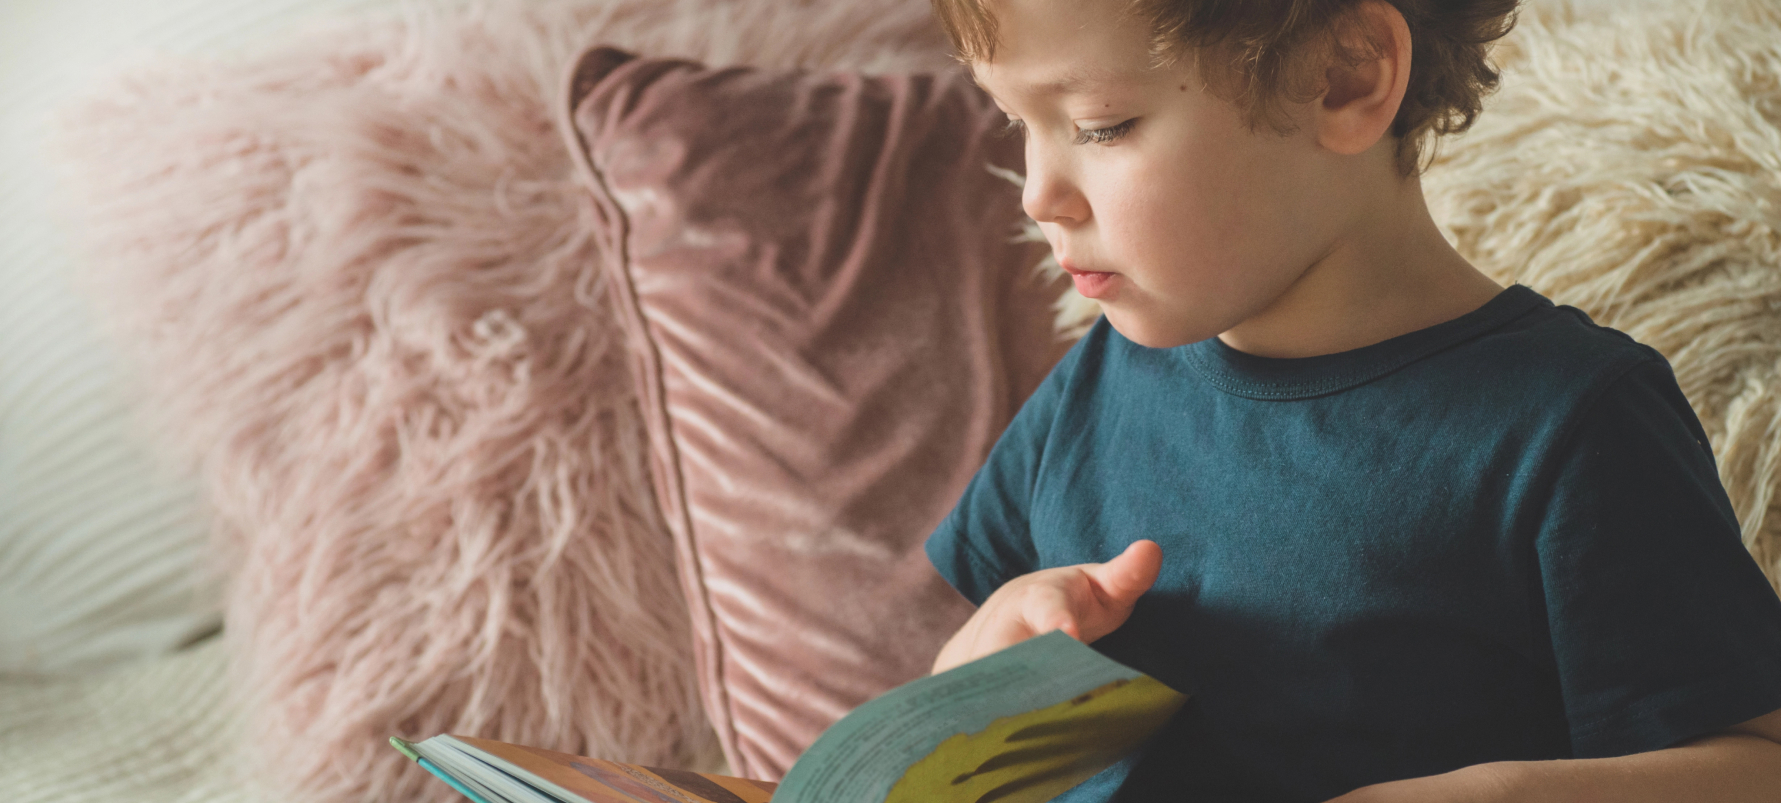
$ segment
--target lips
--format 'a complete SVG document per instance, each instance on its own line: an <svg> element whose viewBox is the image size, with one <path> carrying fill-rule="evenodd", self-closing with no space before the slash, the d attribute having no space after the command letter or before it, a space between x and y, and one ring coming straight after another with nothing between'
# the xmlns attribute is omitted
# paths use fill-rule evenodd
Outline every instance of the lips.
<svg viewBox="0 0 1781 803"><path fill-rule="evenodd" d="M1111 274L1114 272L1108 271L1100 271L1082 266L1066 258L1059 257L1058 262L1065 271L1073 275L1106 273Z"/></svg>
<svg viewBox="0 0 1781 803"><path fill-rule="evenodd" d="M1089 298L1099 298L1109 294L1114 287L1117 280L1121 278L1119 273L1112 272L1087 270L1060 257L1059 263L1071 276L1078 293Z"/></svg>

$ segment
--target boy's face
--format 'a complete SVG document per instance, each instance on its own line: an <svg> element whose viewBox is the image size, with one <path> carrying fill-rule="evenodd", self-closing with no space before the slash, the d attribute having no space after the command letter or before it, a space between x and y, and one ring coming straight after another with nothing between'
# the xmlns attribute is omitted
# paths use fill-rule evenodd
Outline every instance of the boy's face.
<svg viewBox="0 0 1781 803"><path fill-rule="evenodd" d="M1112 326L1138 344L1155 347L1176 346L1221 334L1267 309L1328 252L1359 206L1342 195L1341 167L1317 143L1303 105L1286 107L1299 131L1283 137L1265 126L1252 132L1235 107L1207 92L1188 58L1167 69L1151 69L1145 28L1120 14L1117 0L996 0L991 8L999 27L994 58L971 66L977 80L1010 116L1025 125L1027 181L1022 202L1084 294L1099 299Z"/></svg>

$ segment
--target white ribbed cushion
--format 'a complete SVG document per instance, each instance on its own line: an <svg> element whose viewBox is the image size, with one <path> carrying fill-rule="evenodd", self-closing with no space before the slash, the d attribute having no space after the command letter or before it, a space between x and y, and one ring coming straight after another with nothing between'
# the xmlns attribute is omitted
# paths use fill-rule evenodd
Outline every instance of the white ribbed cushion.
<svg viewBox="0 0 1781 803"><path fill-rule="evenodd" d="M0 677L0 792L12 803L250 803L252 786L235 776L242 764L234 752L243 735L240 723L225 697L225 655L220 639L210 639L198 647L78 677L25 679Z"/></svg>
<svg viewBox="0 0 1781 803"><path fill-rule="evenodd" d="M158 466L129 416L128 377L72 283L79 237L51 211L57 181L44 153L52 111L94 81L148 52L220 54L314 15L373 5L394 5L394 0L4 0L0 2L0 500L0 673L52 673L94 668L126 658L165 651L218 622L217 606L201 580L203 525L195 483Z"/></svg>

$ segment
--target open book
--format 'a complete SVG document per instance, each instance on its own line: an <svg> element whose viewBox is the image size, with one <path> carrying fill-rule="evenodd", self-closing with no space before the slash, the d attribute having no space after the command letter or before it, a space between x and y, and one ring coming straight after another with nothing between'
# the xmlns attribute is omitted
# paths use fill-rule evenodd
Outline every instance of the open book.
<svg viewBox="0 0 1781 803"><path fill-rule="evenodd" d="M477 803L789 803L927 803L944 800L1044 803L1107 767L1145 741L1179 709L1187 698L1152 678L1104 656L1060 632L1052 632L947 671L906 683L855 709L825 731L777 783L610 762L469 737L439 735L414 744L392 737L392 744Z"/></svg>

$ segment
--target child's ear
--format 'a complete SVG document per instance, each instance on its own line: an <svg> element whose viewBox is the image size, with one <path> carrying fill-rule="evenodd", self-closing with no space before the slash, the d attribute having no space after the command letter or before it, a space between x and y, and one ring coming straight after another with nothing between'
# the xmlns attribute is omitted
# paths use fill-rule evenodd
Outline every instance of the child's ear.
<svg viewBox="0 0 1781 803"><path fill-rule="evenodd" d="M1325 73L1327 89L1315 105L1316 129L1319 143L1328 150L1349 156L1365 152L1387 134L1405 96L1411 65L1412 44L1407 24L1398 9L1383 0L1366 0L1355 9L1352 21L1341 28L1338 36L1351 54L1366 57L1357 64L1349 64L1337 54L1331 54Z"/></svg>

